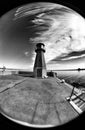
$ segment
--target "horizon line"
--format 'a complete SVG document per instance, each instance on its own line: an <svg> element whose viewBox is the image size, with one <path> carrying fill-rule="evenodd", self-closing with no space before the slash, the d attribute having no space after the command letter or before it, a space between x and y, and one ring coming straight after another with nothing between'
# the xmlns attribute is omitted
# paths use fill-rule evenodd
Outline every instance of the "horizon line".
<svg viewBox="0 0 85 130"><path fill-rule="evenodd" d="M85 70L85 68L78 68L76 69L54 69L50 70L52 69L46 69L49 71L78 71ZM25 71L23 70L33 71L26 68L26 69L13 68L0 67L0 70L14 70L23 71L21 70Z"/></svg>

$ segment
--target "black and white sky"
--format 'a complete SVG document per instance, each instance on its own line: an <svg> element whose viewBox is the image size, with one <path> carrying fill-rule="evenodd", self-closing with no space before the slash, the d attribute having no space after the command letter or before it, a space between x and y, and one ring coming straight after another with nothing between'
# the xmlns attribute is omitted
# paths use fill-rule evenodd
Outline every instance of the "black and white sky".
<svg viewBox="0 0 85 130"><path fill-rule="evenodd" d="M33 4L28 4L14 9L3 15L0 19L0 66L1 68L4 64L6 67L14 68L18 68L32 70L33 68L34 61L35 57L35 49L36 43L37 43L41 42L45 44L46 51L45 56L46 63L47 65L47 69L70 69L81 68L85 68L85 20L83 17L73 10L61 5L52 3L31 3Z"/></svg>

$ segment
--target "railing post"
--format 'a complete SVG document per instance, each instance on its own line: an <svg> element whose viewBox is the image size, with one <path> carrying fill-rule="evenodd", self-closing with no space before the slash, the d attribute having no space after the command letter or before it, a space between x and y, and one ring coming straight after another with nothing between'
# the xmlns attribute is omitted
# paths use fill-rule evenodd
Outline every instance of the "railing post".
<svg viewBox="0 0 85 130"><path fill-rule="evenodd" d="M75 88L74 85L70 96L70 101L72 96L73 95L74 89Z"/></svg>

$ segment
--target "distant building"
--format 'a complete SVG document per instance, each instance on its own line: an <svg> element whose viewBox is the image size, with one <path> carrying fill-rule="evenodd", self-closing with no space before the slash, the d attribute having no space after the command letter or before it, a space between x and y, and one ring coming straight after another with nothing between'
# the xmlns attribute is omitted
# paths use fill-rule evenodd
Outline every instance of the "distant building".
<svg viewBox="0 0 85 130"><path fill-rule="evenodd" d="M27 77L33 77L33 72L25 71L18 71L18 75L20 76Z"/></svg>
<svg viewBox="0 0 85 130"><path fill-rule="evenodd" d="M47 76L46 68L45 57L44 59L45 48L44 47L46 46L42 43L38 43L36 46L36 51L35 49L36 55L33 71L34 69L34 76L37 77L43 78Z"/></svg>
<svg viewBox="0 0 85 130"><path fill-rule="evenodd" d="M82 69L78 68L78 72L79 71Z"/></svg>
<svg viewBox="0 0 85 130"><path fill-rule="evenodd" d="M47 71L47 76L50 77L55 77L56 78L57 77L57 73L52 71L48 72Z"/></svg>

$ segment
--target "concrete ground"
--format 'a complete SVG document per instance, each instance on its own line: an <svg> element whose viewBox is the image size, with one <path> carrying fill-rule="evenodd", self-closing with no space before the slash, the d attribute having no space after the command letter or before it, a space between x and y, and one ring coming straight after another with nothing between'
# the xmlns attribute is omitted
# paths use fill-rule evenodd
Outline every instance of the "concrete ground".
<svg viewBox="0 0 85 130"><path fill-rule="evenodd" d="M63 83L62 84L58 78L54 78L40 79L33 78L27 77L29 78L19 79L19 80L15 82L11 82L11 84L9 84L2 89L2 87L0 87L0 104L1 112L2 112L11 117L18 120L32 124L41 125L56 125L56 126L64 124L77 117L78 115L78 114L73 108L66 100L66 97L70 96L72 90L70 86L67 84Z"/></svg>

